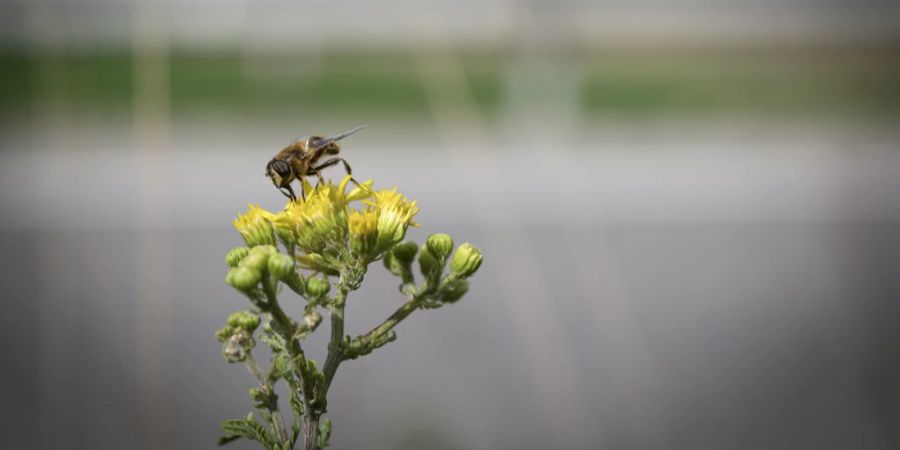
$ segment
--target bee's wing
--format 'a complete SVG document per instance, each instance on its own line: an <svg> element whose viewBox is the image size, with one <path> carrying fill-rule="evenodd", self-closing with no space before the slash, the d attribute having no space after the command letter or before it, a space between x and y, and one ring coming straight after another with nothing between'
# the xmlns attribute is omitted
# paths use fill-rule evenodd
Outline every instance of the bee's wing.
<svg viewBox="0 0 900 450"><path fill-rule="evenodd" d="M301 142L306 140L309 136L305 135L299 135L288 143L288 145L292 145L298 142Z"/></svg>
<svg viewBox="0 0 900 450"><path fill-rule="evenodd" d="M314 151L338 141L355 133L361 130L368 125L364 124L350 130L337 135L320 140L315 143L315 147L310 151Z"/></svg>

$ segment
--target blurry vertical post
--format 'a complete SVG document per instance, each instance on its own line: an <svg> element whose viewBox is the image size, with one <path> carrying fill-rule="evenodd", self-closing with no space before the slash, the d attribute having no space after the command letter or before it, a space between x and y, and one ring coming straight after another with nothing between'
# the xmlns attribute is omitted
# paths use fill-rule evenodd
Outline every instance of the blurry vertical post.
<svg viewBox="0 0 900 450"><path fill-rule="evenodd" d="M170 424L171 410L169 390L170 358L172 319L172 297L170 291L170 259L171 255L170 218L169 138L170 128L168 31L166 26L165 3L152 0L140 0L135 3L133 26L133 91L134 159L137 190L138 243L137 248L136 307L137 312L135 334L137 370L137 396L139 441L145 449L170 449Z"/></svg>
<svg viewBox="0 0 900 450"><path fill-rule="evenodd" d="M36 247L41 275L36 291L36 299L39 306L38 313L36 419L38 423L34 429L39 434L30 444L37 448L72 449L71 436L76 430L74 414L67 406L77 400L77 392L69 388L72 371L78 364L77 352L71 351L71 344L78 340L78 327L81 321L80 304L68 295L77 281L59 256L66 243L65 234L61 231L47 234ZM32 121L33 147L38 148L64 147L65 135L71 130L71 101L65 81L66 38L57 5L52 3L34 2L28 4L28 19L25 26L29 34L29 44L35 60L35 92ZM5 436L3 443L11 448L26 445L13 434L11 440ZM37 166L38 152L34 152L32 165Z"/></svg>

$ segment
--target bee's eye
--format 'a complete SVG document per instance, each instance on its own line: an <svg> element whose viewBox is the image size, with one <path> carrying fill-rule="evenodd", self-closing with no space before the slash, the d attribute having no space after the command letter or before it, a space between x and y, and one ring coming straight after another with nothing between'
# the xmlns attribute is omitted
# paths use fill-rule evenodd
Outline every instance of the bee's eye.
<svg viewBox="0 0 900 450"><path fill-rule="evenodd" d="M290 167L288 163L284 161L278 160L273 163L273 168L276 173L283 177L287 177L290 173Z"/></svg>

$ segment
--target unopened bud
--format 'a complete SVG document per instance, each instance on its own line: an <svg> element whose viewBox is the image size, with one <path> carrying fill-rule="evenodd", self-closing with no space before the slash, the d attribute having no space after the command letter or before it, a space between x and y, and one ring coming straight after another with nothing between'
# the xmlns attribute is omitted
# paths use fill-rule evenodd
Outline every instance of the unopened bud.
<svg viewBox="0 0 900 450"><path fill-rule="evenodd" d="M396 276L401 276L402 270L400 263L395 257L392 252L386 252L383 258L383 263L386 269L391 273Z"/></svg>
<svg viewBox="0 0 900 450"><path fill-rule="evenodd" d="M251 268L260 272L267 270L267 263L269 256L269 252L267 251L265 246L257 246L252 249L247 256L242 259L239 265L241 267Z"/></svg>
<svg viewBox="0 0 900 450"><path fill-rule="evenodd" d="M247 291L254 288L259 282L262 275L260 271L254 268L246 267L243 265L230 270L226 279L227 283L237 289L243 291Z"/></svg>
<svg viewBox="0 0 900 450"><path fill-rule="evenodd" d="M327 278L314 277L310 277L307 281L306 288L306 292L313 298L317 298L325 296L329 291L331 286Z"/></svg>
<svg viewBox="0 0 900 450"><path fill-rule="evenodd" d="M420 249L419 253L418 258L420 269L423 275L428 276L438 266L438 262L428 249L426 244L423 244Z"/></svg>
<svg viewBox="0 0 900 450"><path fill-rule="evenodd" d="M260 322L259 316L249 311L238 311L231 314L228 318L227 322L230 327L242 329L251 334L258 326Z"/></svg>
<svg viewBox="0 0 900 450"><path fill-rule="evenodd" d="M447 234L437 233L428 237L426 244L432 255L439 261L445 261L452 251L454 244L451 236Z"/></svg>
<svg viewBox="0 0 900 450"><path fill-rule="evenodd" d="M227 265L231 267L236 267L240 262L250 251L250 249L246 247L237 247L227 252L225 259Z"/></svg>
<svg viewBox="0 0 900 450"><path fill-rule="evenodd" d="M279 279L284 277L293 271L294 267L294 261L290 256L279 253L269 255L267 263L267 267L270 274Z"/></svg>
<svg viewBox="0 0 900 450"><path fill-rule="evenodd" d="M233 333L234 329L230 326L226 325L218 330L215 335L217 341L223 343L227 341Z"/></svg>
<svg viewBox="0 0 900 450"><path fill-rule="evenodd" d="M483 259L480 250L468 243L464 243L457 248L453 256L451 263L451 271L461 277L469 277L477 271L481 264Z"/></svg>
<svg viewBox="0 0 900 450"><path fill-rule="evenodd" d="M469 290L469 284L467 280L463 279L456 279L448 283L441 288L441 301L448 303L453 303L460 299Z"/></svg>
<svg viewBox="0 0 900 450"><path fill-rule="evenodd" d="M418 251L418 246L413 242L409 241L405 241L398 244L393 248L391 252L396 260L406 265L412 264Z"/></svg>

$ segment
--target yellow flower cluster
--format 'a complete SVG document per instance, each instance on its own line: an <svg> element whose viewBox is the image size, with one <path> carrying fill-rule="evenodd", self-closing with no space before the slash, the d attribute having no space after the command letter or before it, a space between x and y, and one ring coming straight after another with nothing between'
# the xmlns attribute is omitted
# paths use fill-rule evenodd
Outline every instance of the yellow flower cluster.
<svg viewBox="0 0 900 450"><path fill-rule="evenodd" d="M371 179L347 192L347 187L351 179L348 175L337 185L330 183L322 184L313 189L308 183L303 186L308 195L305 200L289 202L283 211L274 214L252 204L247 213L239 216L233 223L249 246L274 244L275 236L288 247L296 246L307 254L296 257L306 267L322 271L339 267L338 262L348 257L370 262L402 240L409 226L417 226L411 220L418 211L417 205L395 190L373 191Z"/></svg>

